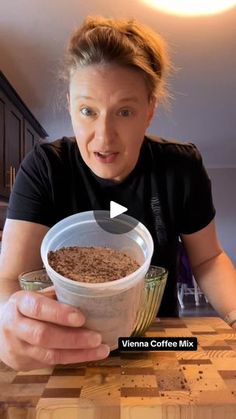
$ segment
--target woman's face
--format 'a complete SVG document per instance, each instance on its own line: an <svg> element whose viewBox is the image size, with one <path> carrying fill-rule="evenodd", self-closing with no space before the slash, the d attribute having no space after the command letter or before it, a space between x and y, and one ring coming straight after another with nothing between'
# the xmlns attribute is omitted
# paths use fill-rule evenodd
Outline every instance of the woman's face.
<svg viewBox="0 0 236 419"><path fill-rule="evenodd" d="M82 158L89 168L99 177L119 182L125 179L134 168L137 162L144 135L153 115L155 105L154 100L149 101L147 89L143 76L136 71L115 65L92 65L75 71L70 80L69 101L69 106L72 123L76 139Z"/></svg>

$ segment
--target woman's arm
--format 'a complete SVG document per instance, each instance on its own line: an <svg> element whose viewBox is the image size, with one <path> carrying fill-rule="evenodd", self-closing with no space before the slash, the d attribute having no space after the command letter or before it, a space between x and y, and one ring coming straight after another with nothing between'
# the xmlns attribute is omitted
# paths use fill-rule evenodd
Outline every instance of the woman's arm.
<svg viewBox="0 0 236 419"><path fill-rule="evenodd" d="M200 287L209 300L209 301L218 313L223 317L232 311L236 310L236 271L231 261L221 247L216 234L215 224L214 219L211 223L201 230L195 233L181 236L189 258L194 276Z"/></svg>

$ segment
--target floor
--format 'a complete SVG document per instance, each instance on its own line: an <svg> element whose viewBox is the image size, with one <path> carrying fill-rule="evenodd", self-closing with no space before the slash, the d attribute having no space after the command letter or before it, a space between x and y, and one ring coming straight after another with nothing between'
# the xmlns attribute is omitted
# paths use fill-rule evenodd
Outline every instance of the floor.
<svg viewBox="0 0 236 419"><path fill-rule="evenodd" d="M204 316L209 317L218 316L217 312L213 309L209 302L207 303L202 295L199 298L199 304L197 307L195 304L194 295L187 295L185 296L184 297L184 307L182 310L179 306L179 313L180 317L189 317L187 316L194 317Z"/></svg>

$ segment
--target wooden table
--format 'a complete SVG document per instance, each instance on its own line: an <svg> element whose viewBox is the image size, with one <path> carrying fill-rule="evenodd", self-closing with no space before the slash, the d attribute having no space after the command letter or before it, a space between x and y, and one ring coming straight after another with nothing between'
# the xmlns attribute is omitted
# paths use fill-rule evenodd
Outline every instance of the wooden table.
<svg viewBox="0 0 236 419"><path fill-rule="evenodd" d="M179 319L167 318L155 321L145 336L153 337L198 337L198 350L194 352L186 351L134 352L111 355L107 360L33 371L16 373L1 364L0 377L0 419L21 419L163 419L236 419L236 335L230 327L218 317L196 317Z"/></svg>

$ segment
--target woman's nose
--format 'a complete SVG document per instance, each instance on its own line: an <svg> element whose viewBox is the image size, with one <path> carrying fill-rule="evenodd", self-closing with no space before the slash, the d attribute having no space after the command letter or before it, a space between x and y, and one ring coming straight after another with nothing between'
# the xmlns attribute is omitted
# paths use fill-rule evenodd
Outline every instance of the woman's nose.
<svg viewBox="0 0 236 419"><path fill-rule="evenodd" d="M106 145L113 143L115 139L115 128L113 123L112 122L112 118L108 116L100 116L97 120L96 122L95 133L96 138L101 144Z"/></svg>

